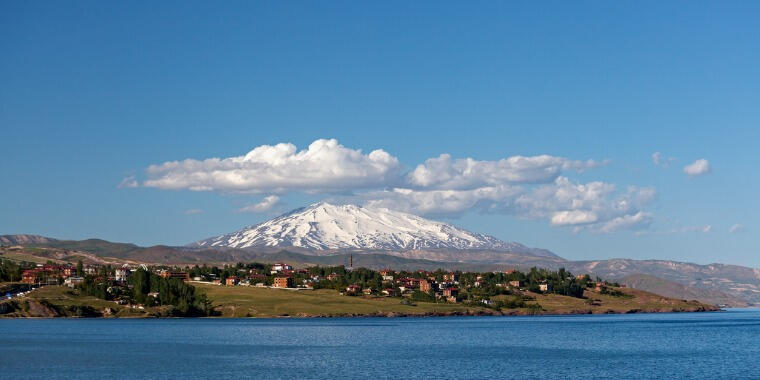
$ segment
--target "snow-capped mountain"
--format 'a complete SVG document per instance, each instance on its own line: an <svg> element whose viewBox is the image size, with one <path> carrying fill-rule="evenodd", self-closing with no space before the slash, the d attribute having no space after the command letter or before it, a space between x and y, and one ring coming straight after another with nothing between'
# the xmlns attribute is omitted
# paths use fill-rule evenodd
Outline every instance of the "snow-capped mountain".
<svg viewBox="0 0 760 380"><path fill-rule="evenodd" d="M446 223L429 220L415 215L382 208L372 208L353 205L334 205L322 202L303 208L297 209L273 219L232 233L204 240L191 244L195 247L223 247L242 248L265 247L297 247L320 250L335 249L370 249L385 250L464 249L493 250L523 253L539 256L555 256L548 251L530 248L518 243L506 242L488 235L470 232Z"/></svg>

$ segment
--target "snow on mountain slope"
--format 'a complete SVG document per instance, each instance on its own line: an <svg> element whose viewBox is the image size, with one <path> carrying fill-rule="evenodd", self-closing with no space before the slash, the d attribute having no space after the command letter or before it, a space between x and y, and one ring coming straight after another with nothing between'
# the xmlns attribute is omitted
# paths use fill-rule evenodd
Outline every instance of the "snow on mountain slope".
<svg viewBox="0 0 760 380"><path fill-rule="evenodd" d="M474 249L507 251L542 256L555 256L548 251L529 248L521 244L502 241L491 236L469 232L449 224L430 220L414 215L382 208L370 208L353 205L334 205L323 202L295 210L273 219L229 234L204 240L191 244L195 247L227 247L238 248L292 246L319 250L332 249L373 249L396 250L447 249Z"/></svg>

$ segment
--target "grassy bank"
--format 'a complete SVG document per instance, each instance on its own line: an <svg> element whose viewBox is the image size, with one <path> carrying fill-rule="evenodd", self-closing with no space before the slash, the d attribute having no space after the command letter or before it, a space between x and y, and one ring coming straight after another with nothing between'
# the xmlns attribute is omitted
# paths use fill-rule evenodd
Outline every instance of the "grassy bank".
<svg viewBox="0 0 760 380"><path fill-rule="evenodd" d="M341 296L338 292L329 289L300 291L239 286L235 287L193 283L198 292L205 293L211 300L220 317L323 317L346 316L416 316L439 315L502 315L555 314L591 314L649 312L680 312L718 310L714 307L695 301L677 300L634 289L619 288L620 294L616 296L589 291L585 293L585 299L550 294L546 295L529 293L527 297L535 299L527 302L528 307L496 310L484 307L459 304L416 302L412 305L402 304L399 298ZM171 315L169 307L135 308L96 298L62 286L48 286L35 290L25 297L0 302L0 317L159 317Z"/></svg>
<svg viewBox="0 0 760 380"><path fill-rule="evenodd" d="M342 296L334 290L292 291L288 290L248 287L232 287L203 284L194 284L200 291L204 291L224 317L253 317L306 316L406 315L476 315L497 314L517 315L540 314L589 314L649 312L697 311L717 310L713 307L696 301L675 300L638 290L623 288L619 290L624 296L614 296L587 291L585 299L557 295L527 294L536 299L526 304L539 306L511 309L494 310L484 307L476 307L457 304L416 302L414 306L403 305L398 298Z"/></svg>

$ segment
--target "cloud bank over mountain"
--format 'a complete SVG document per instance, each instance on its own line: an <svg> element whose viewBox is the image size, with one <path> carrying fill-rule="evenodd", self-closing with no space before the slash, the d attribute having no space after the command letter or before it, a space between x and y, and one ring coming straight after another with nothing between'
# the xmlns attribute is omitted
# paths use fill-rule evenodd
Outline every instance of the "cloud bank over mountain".
<svg viewBox="0 0 760 380"><path fill-rule="evenodd" d="M239 211L262 212L270 210L277 204L282 194L297 192L338 196L345 201L405 211L420 215L457 216L470 211L505 214L531 219L545 220L551 225L602 233L624 230L639 230L651 224L653 215L645 209L656 197L655 188L627 186L621 188L615 184L598 181L584 183L570 178L573 173L580 173L606 165L608 161L578 160L548 155L525 156L515 155L492 161L453 157L447 153L428 159L407 171L398 159L380 148L366 154L359 149L347 148L334 139L319 139L300 151L292 144L260 145L244 155L226 158L188 159L152 165L146 169L147 178L139 185L168 190L214 191L226 193L270 194L259 203L244 207Z"/></svg>

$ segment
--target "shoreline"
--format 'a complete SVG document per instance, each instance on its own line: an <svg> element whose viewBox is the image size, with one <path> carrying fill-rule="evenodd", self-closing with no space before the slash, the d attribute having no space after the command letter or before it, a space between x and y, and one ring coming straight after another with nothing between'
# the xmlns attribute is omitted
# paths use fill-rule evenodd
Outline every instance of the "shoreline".
<svg viewBox="0 0 760 380"><path fill-rule="evenodd" d="M603 312L595 312L584 310L580 310L568 312L529 312L521 310L506 311L482 310L463 312L458 311L448 312L407 313L391 312L379 312L363 314L317 314L301 313L293 315L286 314L271 316L249 316L245 317L227 316L204 316L200 317L184 316L157 316L153 315L143 316L117 316L113 315L91 316L71 316L67 315L49 316L14 316L0 315L0 320L9 319L127 319L131 320L140 319L302 319L306 320L315 319L349 318L354 319L377 318L435 318L458 317L543 317L597 315L655 314L673 314L696 313L725 312L726 309L715 307L713 308L698 308L691 310L676 309L672 310L649 310L633 309L626 311L607 310ZM755 309L749 307L745 309Z"/></svg>

